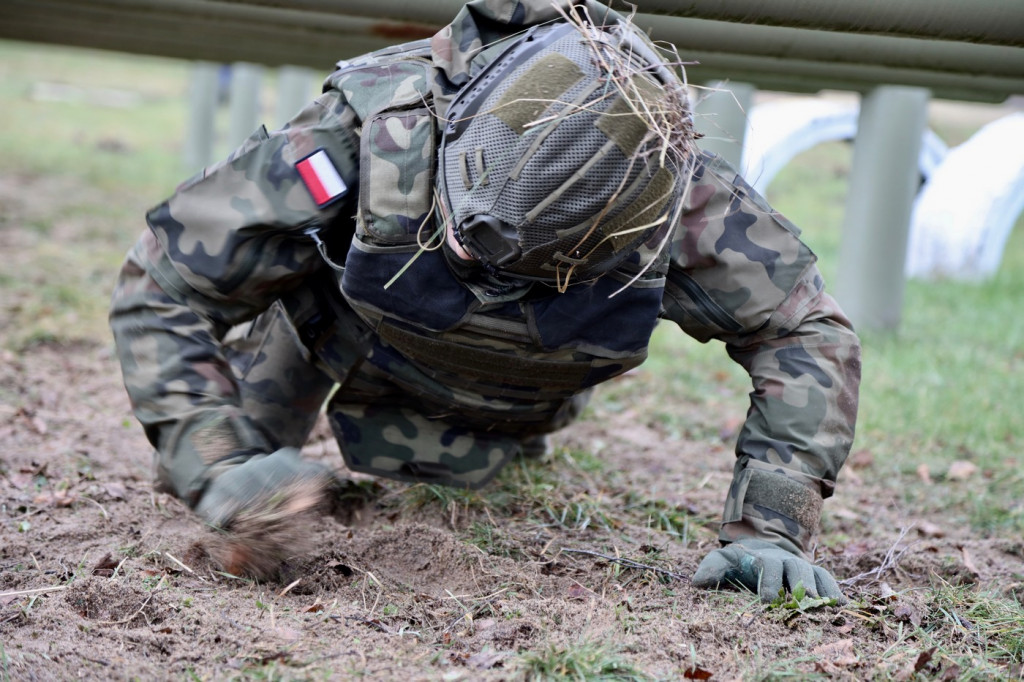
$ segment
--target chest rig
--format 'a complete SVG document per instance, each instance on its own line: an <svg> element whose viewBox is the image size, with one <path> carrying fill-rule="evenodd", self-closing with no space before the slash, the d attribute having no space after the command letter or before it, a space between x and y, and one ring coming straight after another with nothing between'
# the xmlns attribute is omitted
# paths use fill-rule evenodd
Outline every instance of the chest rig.
<svg viewBox="0 0 1024 682"><path fill-rule="evenodd" d="M601 278L569 287L564 293L540 283L503 285L485 279L467 281L456 277L439 247L433 204L439 128L431 87L436 74L424 46L376 56L372 63L342 68L329 81L343 92L362 123L360 139L360 183L354 233L342 267L335 266L339 290L345 302L375 334L364 371L394 387L375 398L338 390L328 411L349 468L395 478L476 487L484 484L517 452L524 437L561 428L581 392L642 364L661 306L667 260L659 256L653 266L631 261Z"/></svg>

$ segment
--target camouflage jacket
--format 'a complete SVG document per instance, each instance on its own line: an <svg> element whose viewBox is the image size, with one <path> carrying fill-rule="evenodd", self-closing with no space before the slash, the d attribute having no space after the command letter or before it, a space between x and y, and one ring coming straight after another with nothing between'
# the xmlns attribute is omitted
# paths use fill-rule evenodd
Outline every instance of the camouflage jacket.
<svg viewBox="0 0 1024 682"><path fill-rule="evenodd" d="M325 262L357 253L378 264L418 249L414 239L430 209L437 123L454 93L467 82L493 42L558 14L546 0L473 0L434 39L382 51L343 66L326 81L323 94L280 131L259 130L225 161L204 171L147 214L149 229L129 254L113 297L111 318L126 383L135 412L159 454L163 483L193 505L219 460L272 450L267 437L245 412L222 345L228 331L283 300L297 327L318 315L324 304L311 290L325 281L338 282L350 306L330 306L338 320L328 341L318 340L318 363L341 385L366 356L442 409L445 402L502 413L541 414L555 425L554 415L572 394L641 362L656 318L669 319L698 341L719 340L752 378L751 406L736 445L737 459L720 532L723 542L753 534L799 553L806 549L853 439L860 365L858 340L836 303L824 291L813 253L800 241L797 230L721 160L706 154L696 160L684 211L659 265L630 287L646 311L620 324L630 304L617 312L602 277L587 295L601 299L600 316L573 327L574 338L538 340L528 323L497 335L454 324L447 328L407 310L410 296L429 296L416 309L448 310L451 303L434 289L417 293L414 269L394 296L379 293L397 271L395 264L346 269L340 279ZM574 363L586 365L591 380L567 379L559 392L543 382L514 387L512 393L483 395L408 362L426 339L501 352L530 371L543 361L569 374ZM295 165L319 149L327 153L348 191L328 205L318 205L300 178ZM517 302L518 293L458 292L457 323ZM619 16L588 0L590 15L618 22ZM626 343L615 343L618 329L642 330ZM558 293L544 304L558 307ZM333 400L344 404L343 390Z"/></svg>

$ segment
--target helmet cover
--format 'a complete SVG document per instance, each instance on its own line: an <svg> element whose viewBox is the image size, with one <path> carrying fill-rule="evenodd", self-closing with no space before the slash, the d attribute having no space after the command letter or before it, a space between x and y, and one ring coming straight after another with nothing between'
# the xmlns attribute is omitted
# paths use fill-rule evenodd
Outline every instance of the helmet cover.
<svg viewBox="0 0 1024 682"><path fill-rule="evenodd" d="M453 225L457 240L492 273L520 279L554 282L562 291L572 278L588 281L614 269L648 241L663 243L680 206L686 179L687 142L694 138L682 82L638 32L626 22L603 28L567 21L538 26L515 39L458 93L449 108L439 156L438 185L442 220Z"/></svg>

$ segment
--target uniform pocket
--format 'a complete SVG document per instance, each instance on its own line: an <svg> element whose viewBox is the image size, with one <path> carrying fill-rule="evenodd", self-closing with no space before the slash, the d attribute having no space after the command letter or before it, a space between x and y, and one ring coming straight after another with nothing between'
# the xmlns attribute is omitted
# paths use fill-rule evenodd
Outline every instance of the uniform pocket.
<svg viewBox="0 0 1024 682"><path fill-rule="evenodd" d="M417 232L427 219L432 203L436 146L435 122L432 112L427 108L413 110L387 111L372 117L363 127L360 152L360 183L359 231L371 240L392 244L415 242Z"/></svg>

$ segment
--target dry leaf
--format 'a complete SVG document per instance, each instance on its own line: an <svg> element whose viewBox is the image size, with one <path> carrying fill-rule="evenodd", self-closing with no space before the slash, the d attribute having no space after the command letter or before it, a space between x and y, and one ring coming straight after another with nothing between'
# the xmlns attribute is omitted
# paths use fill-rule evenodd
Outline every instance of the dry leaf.
<svg viewBox="0 0 1024 682"><path fill-rule="evenodd" d="M294 642L300 640L303 635L299 630L285 626L278 626L272 630L277 636L287 641Z"/></svg>
<svg viewBox="0 0 1024 682"><path fill-rule="evenodd" d="M845 545L842 552L843 556L850 557L858 557L862 556L868 552L873 548L873 544L865 541L855 541Z"/></svg>
<svg viewBox="0 0 1024 682"><path fill-rule="evenodd" d="M37 416L32 416L29 420L30 425L37 434L41 435L45 435L48 429L45 421L41 418Z"/></svg>
<svg viewBox="0 0 1024 682"><path fill-rule="evenodd" d="M894 616L899 620L912 623L915 627L919 627L922 621L922 616L918 611L908 604L899 604L894 611Z"/></svg>
<svg viewBox="0 0 1024 682"><path fill-rule="evenodd" d="M711 672L696 666L694 666L684 670L683 675L685 679L706 680L710 679L713 675Z"/></svg>
<svg viewBox="0 0 1024 682"><path fill-rule="evenodd" d="M921 463L917 468L917 473L922 482L929 485L933 483L927 464Z"/></svg>
<svg viewBox="0 0 1024 682"><path fill-rule="evenodd" d="M116 482L108 482L102 485L102 489L109 499L116 500L125 500L127 495L127 490L125 486Z"/></svg>
<svg viewBox="0 0 1024 682"><path fill-rule="evenodd" d="M963 562L966 568L976 577L980 577L980 572L974 563L971 555L966 547L961 547Z"/></svg>
<svg viewBox="0 0 1024 682"><path fill-rule="evenodd" d="M736 435L746 419L739 417L729 417L720 425L718 435L721 440L729 440L736 436Z"/></svg>
<svg viewBox="0 0 1024 682"><path fill-rule="evenodd" d="M914 665L914 671L915 673L919 672L926 667L931 660L938 647L933 647L920 653Z"/></svg>
<svg viewBox="0 0 1024 682"><path fill-rule="evenodd" d="M581 585L573 584L568 587L566 595L568 599L587 599L594 593Z"/></svg>
<svg viewBox="0 0 1024 682"><path fill-rule="evenodd" d="M69 507L73 505L77 500L77 496L65 489L48 492L43 492L33 498L33 504L42 506Z"/></svg>
<svg viewBox="0 0 1024 682"><path fill-rule="evenodd" d="M919 521L916 525L919 534L926 537L939 538L946 536L946 530L937 524L927 521Z"/></svg>
<svg viewBox="0 0 1024 682"><path fill-rule="evenodd" d="M874 457L870 450L862 449L851 454L847 461L847 465L855 469L863 469L871 467L874 463Z"/></svg>
<svg viewBox="0 0 1024 682"><path fill-rule="evenodd" d="M960 678L961 669L958 665L954 664L943 671L942 675L938 678L940 682L952 682Z"/></svg>
<svg viewBox="0 0 1024 682"><path fill-rule="evenodd" d="M107 577L111 577L119 564L119 562L112 557L108 552L95 565L92 570L93 574Z"/></svg>
<svg viewBox="0 0 1024 682"><path fill-rule="evenodd" d="M947 473L948 478L955 480L966 480L970 478L978 471L978 467L969 461L959 460L952 463Z"/></svg>
<svg viewBox="0 0 1024 682"><path fill-rule="evenodd" d="M812 649L811 653L820 658L835 666L843 667L856 664L858 660L854 652L852 637L838 641L824 644Z"/></svg>
<svg viewBox="0 0 1024 682"><path fill-rule="evenodd" d="M849 508L841 507L835 507L829 512L832 517L850 521L857 521L860 519L860 515Z"/></svg>
<svg viewBox="0 0 1024 682"><path fill-rule="evenodd" d="M504 658L504 654L494 651L488 650L484 650L470 656L466 660L466 665L471 668L483 670L493 668L501 664Z"/></svg>
<svg viewBox="0 0 1024 682"><path fill-rule="evenodd" d="M22 490L31 483L34 477L34 474L21 472L23 473L14 473L10 474L5 477L15 488Z"/></svg>

